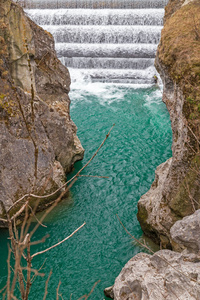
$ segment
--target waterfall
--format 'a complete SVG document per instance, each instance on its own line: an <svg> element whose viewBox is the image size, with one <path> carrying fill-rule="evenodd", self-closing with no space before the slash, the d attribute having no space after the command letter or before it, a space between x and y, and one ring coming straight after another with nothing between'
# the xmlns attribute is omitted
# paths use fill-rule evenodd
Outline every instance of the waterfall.
<svg viewBox="0 0 200 300"><path fill-rule="evenodd" d="M154 66L154 60L157 46L159 42L162 26L164 11L164 7L167 3L167 0L108 0L101 1L93 0L21 0L20 2L25 8L29 16L38 24L48 31L52 33L55 39L55 45L58 56L64 65L70 68L71 74L79 72L84 77L93 81L113 82L117 83L148 84L153 84L153 77L156 73Z"/></svg>

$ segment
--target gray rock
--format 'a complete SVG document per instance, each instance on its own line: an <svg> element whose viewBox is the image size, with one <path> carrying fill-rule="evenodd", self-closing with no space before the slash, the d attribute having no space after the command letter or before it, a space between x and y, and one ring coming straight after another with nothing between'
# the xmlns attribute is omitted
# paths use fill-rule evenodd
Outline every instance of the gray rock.
<svg viewBox="0 0 200 300"><path fill-rule="evenodd" d="M174 219L169 208L162 198L163 185L165 184L168 173L172 162L172 157L169 160L157 167L155 174L155 179L149 191L141 197L138 203L138 219L142 228L146 235L152 238L156 242L161 241L163 247L169 246L169 239L164 238L168 235L168 233L175 220Z"/></svg>
<svg viewBox="0 0 200 300"><path fill-rule="evenodd" d="M113 287L114 286L112 286L105 288L104 291L105 296L112 299L114 298Z"/></svg>
<svg viewBox="0 0 200 300"><path fill-rule="evenodd" d="M27 193L48 194L58 189L65 181L65 172L69 172L76 161L83 158L84 151L76 134L77 129L70 117L70 101L68 94L70 87L70 78L68 70L61 63L58 59L54 47L54 41L52 35L33 23L24 13L21 7L10 0L1 0L0 5L0 41L1 45L0 58L0 199L7 210L17 199ZM0 204L0 217L4 217L4 210ZM41 207L53 198L49 197L45 202L41 203ZM58 196L58 192L54 197Z"/></svg>
<svg viewBox="0 0 200 300"><path fill-rule="evenodd" d="M198 253L200 250L200 210L197 210L195 213L189 216L185 217L181 220L176 222L172 227L170 231L171 237L171 243L173 247L174 250L180 251L185 249L189 252Z"/></svg>
<svg viewBox="0 0 200 300"><path fill-rule="evenodd" d="M145 234L153 238L157 243L161 243L163 247L171 248L170 237L170 229L174 223L184 217L192 214L194 210L199 208L200 196L199 153L197 140L199 140L199 116L191 123L190 109L186 106L188 99L184 93L184 87L188 83L183 80L181 85L176 77L180 76L176 74L172 61L177 59L169 55L173 52L167 50L177 46L170 44L168 35L173 29L178 39L180 35L180 25L182 17L187 19L187 13L185 7L180 5L185 1L170 1L165 9L165 19L164 30L162 31L160 44L157 51L155 65L163 81L163 102L165 103L170 115L171 124L173 136L172 151L173 156L171 160L159 166L156 171L156 178L149 192L142 196L138 203L138 219ZM174 19L176 10L182 10L179 12L180 22ZM196 9L198 1L193 1L194 5L193 9ZM191 131L191 127L195 131L197 139ZM186 37L185 45L187 45L187 40L191 37ZM198 96L191 101L198 101ZM186 5L191 7L192 3ZM195 84L198 86L198 79ZM181 48L181 51L186 51Z"/></svg>
<svg viewBox="0 0 200 300"><path fill-rule="evenodd" d="M140 253L131 259L125 266L116 279L113 287L114 297L115 300L166 300L173 300L177 299L184 300L195 300L200 299L200 258L195 255L185 255L168 250L160 250L153 255L149 255L144 253Z"/></svg>

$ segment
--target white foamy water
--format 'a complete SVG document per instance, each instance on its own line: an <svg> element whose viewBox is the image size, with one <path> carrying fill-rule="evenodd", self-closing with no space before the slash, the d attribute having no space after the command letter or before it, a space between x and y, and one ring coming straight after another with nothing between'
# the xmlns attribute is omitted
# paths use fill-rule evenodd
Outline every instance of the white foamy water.
<svg viewBox="0 0 200 300"><path fill-rule="evenodd" d="M68 1L64 0L18 0L19 3L21 3L23 7L30 9L37 9L35 8L44 9L57 9L61 8L78 9L78 8L85 9L108 9L106 8L115 9L135 9L140 8L138 9L147 8L158 8L156 9L162 8L167 4L168 0L72 0Z"/></svg>
<svg viewBox="0 0 200 300"><path fill-rule="evenodd" d="M67 58L76 57L92 57L90 58L98 57L103 58L103 57L107 58L111 57L116 58L155 58L156 48L157 50L157 44L85 44L75 43L77 44L71 43L56 43L55 47L59 57L69 57Z"/></svg>
<svg viewBox="0 0 200 300"><path fill-rule="evenodd" d="M53 34L56 43L62 43L60 42L69 43L98 43L100 44L105 43L120 44L131 43L135 44L140 43L154 44L158 44L160 37L162 26L117 26L108 26L100 25L102 26L88 25L83 26L69 25L43 25L43 28Z"/></svg>
<svg viewBox="0 0 200 300"><path fill-rule="evenodd" d="M29 16L41 25L104 25L163 25L164 9L134 9L134 11L125 9L103 9L105 10L97 9L74 9L76 10L68 9L43 9L45 10L37 9L29 9L28 12Z"/></svg>
<svg viewBox="0 0 200 300"><path fill-rule="evenodd" d="M85 73L78 69L69 69L71 76L72 83L71 84L70 98L74 100L70 103L72 108L80 101L91 101L91 96L95 97L100 101L101 105L107 105L111 104L116 101L123 101L124 97L125 97L129 90L146 89L151 87L153 83L129 83L117 82L113 83L96 81L98 82L93 82L89 74ZM151 96L147 97L147 105L150 104L150 101L154 101ZM161 95L161 91L158 88L155 92L158 97Z"/></svg>
<svg viewBox="0 0 200 300"><path fill-rule="evenodd" d="M78 80L78 78L83 78L85 82L91 81L96 82L118 83L139 84L147 84L152 85L152 79L154 75L158 76L157 72L153 66L150 67L144 70L121 69L74 69L70 68L69 70L71 75L72 80L72 84L73 82Z"/></svg>
<svg viewBox="0 0 200 300"><path fill-rule="evenodd" d="M126 0L111 0L99 1L93 0L77 1L73 0L47 1L31 0L26 2L29 8L27 12L32 19L46 30L53 34L55 41L55 45L58 56L64 65L70 68L72 75L72 82L75 80L73 75L75 69L77 78L84 78L85 82L95 82L120 84L145 85L150 85L154 84L154 75L157 75L154 66L154 60L156 51L160 38L163 20L165 0L142 0L138 1L134 0L130 1ZM56 1L57 7L54 6Z"/></svg>

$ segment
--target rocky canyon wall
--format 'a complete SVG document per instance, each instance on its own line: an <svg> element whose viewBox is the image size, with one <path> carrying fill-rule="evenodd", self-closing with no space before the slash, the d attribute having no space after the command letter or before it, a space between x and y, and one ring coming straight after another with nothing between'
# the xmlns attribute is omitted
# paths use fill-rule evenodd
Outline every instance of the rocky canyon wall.
<svg viewBox="0 0 200 300"><path fill-rule="evenodd" d="M157 168L155 180L150 190L140 198L138 205L138 219L145 234L149 236L164 247L171 247L170 229L176 221L195 212L199 208L200 202L200 154L199 150L200 132L200 2L196 0L192 1L170 0L165 10L165 23L157 53L155 65L161 76L164 85L163 96L163 100L166 105L170 115L173 137L172 151L173 155L169 160L161 165Z"/></svg>
<svg viewBox="0 0 200 300"><path fill-rule="evenodd" d="M70 78L68 70L60 63L56 56L53 37L31 21L24 13L20 6L10 0L1 0L0 5L0 200L5 204L0 206L0 216L3 218L5 211L18 199L26 193L45 194L54 191L65 182L65 173L71 170L75 161L82 159L84 151L76 134L77 127L70 118L70 101L68 94L70 87ZM2 218L0 224L5 225Z"/></svg>

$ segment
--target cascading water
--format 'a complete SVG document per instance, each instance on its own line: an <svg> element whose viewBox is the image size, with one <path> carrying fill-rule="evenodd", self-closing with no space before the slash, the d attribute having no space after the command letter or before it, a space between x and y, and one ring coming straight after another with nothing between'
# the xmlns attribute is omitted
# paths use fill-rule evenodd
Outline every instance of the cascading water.
<svg viewBox="0 0 200 300"><path fill-rule="evenodd" d="M164 11L164 6L168 0L139 0L141 1L113 0L98 1L94 0L72 0L68 1L60 0L51 0L47 1L37 0L27 0L25 6L30 17L38 24L53 34L56 44L56 48L58 56L65 65L70 68L72 79L82 76L87 80L120 83L143 84L150 84L154 83L153 76L157 73L153 66L156 49L160 36Z"/></svg>
<svg viewBox="0 0 200 300"><path fill-rule="evenodd" d="M23 6L30 9L31 8L49 8L53 9L58 8L83 8L97 9L110 8L114 9L119 8L125 9L138 8L163 8L166 4L167 0L18 0Z"/></svg>

